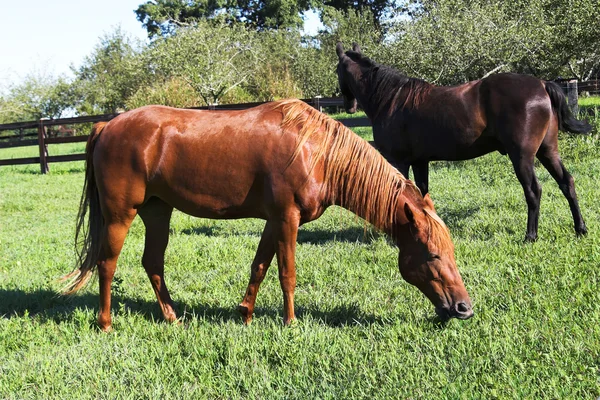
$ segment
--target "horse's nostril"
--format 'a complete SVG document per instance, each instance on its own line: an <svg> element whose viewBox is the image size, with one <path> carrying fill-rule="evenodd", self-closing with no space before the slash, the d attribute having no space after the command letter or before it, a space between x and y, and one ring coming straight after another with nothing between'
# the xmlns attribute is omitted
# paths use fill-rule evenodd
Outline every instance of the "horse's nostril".
<svg viewBox="0 0 600 400"><path fill-rule="evenodd" d="M469 311L470 309L470 307L464 302L460 302L456 305L456 309L460 314L465 313Z"/></svg>

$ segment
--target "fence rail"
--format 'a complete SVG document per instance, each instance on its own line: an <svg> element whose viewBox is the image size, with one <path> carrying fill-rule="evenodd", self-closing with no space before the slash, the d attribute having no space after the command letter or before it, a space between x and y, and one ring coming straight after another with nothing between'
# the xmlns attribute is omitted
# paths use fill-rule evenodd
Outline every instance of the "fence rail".
<svg viewBox="0 0 600 400"><path fill-rule="evenodd" d="M4 124L0 124L0 132L7 131L19 131L18 135L0 136L0 149L39 145L39 157L33 157L10 159L0 159L0 166L39 163L41 172L46 174L49 170L49 163L81 160L85 160L85 154L81 153L68 155L52 156L48 154L48 144L53 144L83 142L87 141L87 135L79 136L55 137L48 137L48 127L66 125L71 125L109 121L119 114L106 114L102 115L55 119L42 119L38 121L32 121ZM595 95L600 95L600 80L581 82L571 79L561 79L557 81L567 93L572 111L577 112L577 95L584 92ZM301 100L321 111L326 107L343 107L343 99L339 97L317 97ZM266 102L255 102L251 103L216 105L197 107L191 109L218 110L242 110L263 104ZM339 121L349 127L371 126L367 117L355 118L340 119ZM25 131L36 129L37 133L24 133Z"/></svg>
<svg viewBox="0 0 600 400"><path fill-rule="evenodd" d="M4 124L0 124L0 132L7 131L18 131L19 134L0 136L0 149L30 146L38 145L39 151L39 156L22 158L0 159L0 166L30 164L40 164L40 171L44 174L49 172L49 163L85 160L85 153L53 156L48 154L48 144L55 144L83 142L87 141L88 135L59 137L50 137L48 133L48 127L101 122L110 120L119 114L105 114L103 115L89 116L55 119L43 119L36 121L32 121ZM317 97L312 99L301 100L321 111L325 107L343 107L343 99L330 97L324 98ZM244 110L267 102L255 102L251 103L216 105L191 108L193 109L216 110ZM367 117L361 118L351 118L339 120L348 127L371 126ZM37 133L24 133L26 131L36 129Z"/></svg>

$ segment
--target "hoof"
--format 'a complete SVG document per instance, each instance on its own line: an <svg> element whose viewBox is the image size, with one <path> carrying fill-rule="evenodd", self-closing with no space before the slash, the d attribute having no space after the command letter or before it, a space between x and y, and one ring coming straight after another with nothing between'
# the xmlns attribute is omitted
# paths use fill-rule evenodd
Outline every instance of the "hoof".
<svg viewBox="0 0 600 400"><path fill-rule="evenodd" d="M164 320L169 323L177 324L181 324L181 322L177 317L175 313L169 313L165 315L164 316Z"/></svg>
<svg viewBox="0 0 600 400"><path fill-rule="evenodd" d="M239 304L241 305L238 305L238 310L242 316L243 322L246 326L250 324L252 320L252 316L253 312L250 311L247 306L244 306L243 304Z"/></svg>
<svg viewBox="0 0 600 400"><path fill-rule="evenodd" d="M104 332L111 332L112 330L112 319L110 318L106 318L102 316L99 316L97 320L97 324L99 329Z"/></svg>
<svg viewBox="0 0 600 400"><path fill-rule="evenodd" d="M530 235L526 235L524 241L524 243L533 243L537 241L537 234L536 236Z"/></svg>

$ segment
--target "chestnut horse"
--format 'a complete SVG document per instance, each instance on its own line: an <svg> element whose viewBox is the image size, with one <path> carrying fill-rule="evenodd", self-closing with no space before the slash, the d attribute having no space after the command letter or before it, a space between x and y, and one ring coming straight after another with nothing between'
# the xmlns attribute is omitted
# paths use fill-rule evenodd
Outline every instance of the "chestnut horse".
<svg viewBox="0 0 600 400"><path fill-rule="evenodd" d="M493 151L508 154L523 188L528 208L526 241L535 241L537 236L541 187L534 173L534 160L536 156L556 181L569 204L577 234L585 234L587 230L579 208L573 179L562 163L558 150L558 129L574 133L588 133L592 127L586 122L578 121L571 115L561 89L556 83L544 81L530 76L514 74L496 74L486 78L451 87L439 87L418 79L406 77L393 69L376 63L361 54L360 48L355 43L352 50L344 52L342 44L338 42L336 50L339 59L337 74L346 109L350 113L355 112L358 103L366 113L372 124L375 145L385 157L407 177L409 168L413 169L415 183L424 195L428 193L428 162L434 160L463 160L478 157Z"/></svg>
<svg viewBox="0 0 600 400"><path fill-rule="evenodd" d="M251 269L250 281L239 308L246 324L251 322L258 289L272 260L276 254L284 303L283 321L286 325L294 318L295 254L298 226L316 219L331 205L339 205L355 213L390 235L400 249L398 265L403 278L420 289L431 301L442 319L453 317L465 319L473 315L471 302L455 263L454 248L446 227L436 213L430 199L422 196L414 184L406 179L370 145L341 124L298 100L284 100L241 111L207 111L176 109L162 106L147 106L124 113L109 122L95 124L87 144L86 179L78 216L76 243L79 247L79 268L65 277L73 279L65 293L73 293L86 284L97 266L100 291L99 325L104 331L111 328L111 283L126 234L134 217L139 214L146 228L145 246L142 261L166 321L177 320L173 305L164 280L164 256L169 237L169 223L173 208L197 217L221 219L254 218L266 219L266 224Z"/></svg>

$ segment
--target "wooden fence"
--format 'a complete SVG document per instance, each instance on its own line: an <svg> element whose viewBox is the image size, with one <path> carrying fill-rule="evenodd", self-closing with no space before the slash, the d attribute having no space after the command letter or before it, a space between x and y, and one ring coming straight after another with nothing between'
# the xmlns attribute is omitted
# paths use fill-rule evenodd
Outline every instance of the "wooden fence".
<svg viewBox="0 0 600 400"><path fill-rule="evenodd" d="M10 165L33 164L39 163L41 174L49 173L49 163L70 161L85 160L85 153L52 156L48 152L48 144L54 144L83 142L87 141L88 135L55 137L51 137L48 132L50 127L56 127L68 125L85 124L108 121L119 114L106 114L104 115L54 119L42 119L38 121L33 121L5 124L0 124L0 131L11 131L19 133L0 137L0 149L29 146L38 146L40 156L22 158L0 159L0 166ZM343 98L317 98L302 100L321 111L326 107L343 107ZM257 102L253 103L232 104L198 107L193 109L228 110L241 110L264 104L264 102ZM353 118L339 120L348 127L371 126L367 117Z"/></svg>
<svg viewBox="0 0 600 400"><path fill-rule="evenodd" d="M85 153L53 156L48 154L48 144L83 142L87 140L88 135L60 137L49 137L48 132L48 127L70 125L108 121L119 114L104 114L106 115L89 116L58 119L33 121L0 125L0 132L7 131L19 132L20 133L7 136L0 136L0 149L5 148L29 146L37 145L39 149L39 157L0 159L0 166L39 163L41 172L45 174L49 171L49 163L81 160L85 159ZM562 79L557 81L563 88L568 95L570 107L577 114L577 93L586 92L592 94L600 94L600 81L578 82L572 79ZM302 100L320 111L327 107L343 107L343 99L338 97L315 98ZM241 110L264 104L264 102L253 102L255 103L232 104L198 107L193 109L228 110ZM361 118L351 118L339 120L348 127L371 126L367 117ZM32 130L37 131L36 133L24 133Z"/></svg>

